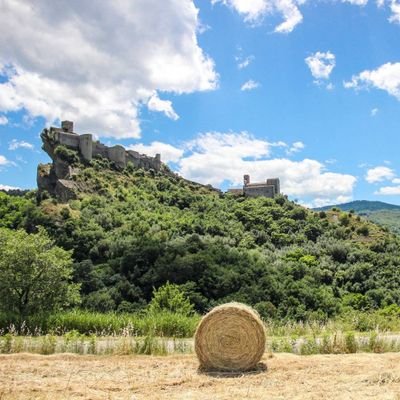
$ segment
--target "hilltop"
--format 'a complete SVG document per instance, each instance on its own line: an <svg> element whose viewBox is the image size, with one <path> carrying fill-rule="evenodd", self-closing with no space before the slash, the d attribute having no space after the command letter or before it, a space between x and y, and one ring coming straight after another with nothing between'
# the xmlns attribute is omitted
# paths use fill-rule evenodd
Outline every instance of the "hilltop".
<svg viewBox="0 0 400 400"><path fill-rule="evenodd" d="M316 208L313 210L319 211L323 210L324 211L329 210L333 208L339 208L343 211L348 211L353 210L357 213L368 212L374 211L393 210L400 211L400 206L387 203L379 201L358 200L350 202L334 205L332 205Z"/></svg>
<svg viewBox="0 0 400 400"><path fill-rule="evenodd" d="M99 311L135 311L143 308L150 299L154 288L169 282L177 284L186 294L197 311L202 312L219 303L234 300L252 304L265 317L298 319L322 319L339 314L349 309L364 310L380 308L400 301L400 251L399 240L386 230L351 213L337 211L315 212L302 207L283 196L248 198L242 195L224 194L210 187L185 180L172 172L162 163L158 170L128 163L124 167L101 155L85 160L75 148L58 145L53 150L63 161L73 187L71 196L64 197L43 188L21 197L0 193L0 226L12 229L22 228L32 232L42 225L58 245L72 252L74 261L74 281L81 284L82 308ZM48 169L56 169L57 160Z"/></svg>
<svg viewBox="0 0 400 400"><path fill-rule="evenodd" d="M373 222L388 228L395 233L400 234L400 206L378 201L357 200L347 203L316 208L315 210L328 210L335 208L345 211L353 211L357 214L362 216Z"/></svg>

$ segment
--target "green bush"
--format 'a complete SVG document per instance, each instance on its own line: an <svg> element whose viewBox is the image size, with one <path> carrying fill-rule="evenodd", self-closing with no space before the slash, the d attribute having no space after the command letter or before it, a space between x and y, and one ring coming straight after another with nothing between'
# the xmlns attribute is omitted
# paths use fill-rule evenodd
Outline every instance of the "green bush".
<svg viewBox="0 0 400 400"><path fill-rule="evenodd" d="M63 145L58 145L55 149L54 154L57 156L62 160L71 164L75 164L79 162L79 157L77 152L71 149L70 149Z"/></svg>
<svg viewBox="0 0 400 400"><path fill-rule="evenodd" d="M159 313L163 311L166 311L179 314L186 316L193 314L194 310L193 306L190 302L183 291L182 291L178 285L167 283L156 290L153 291L153 297L149 304L148 309L150 313Z"/></svg>

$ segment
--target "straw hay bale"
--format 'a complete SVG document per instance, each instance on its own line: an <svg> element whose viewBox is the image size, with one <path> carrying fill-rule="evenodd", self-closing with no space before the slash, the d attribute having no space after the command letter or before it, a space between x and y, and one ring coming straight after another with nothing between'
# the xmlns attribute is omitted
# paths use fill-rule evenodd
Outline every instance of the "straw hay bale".
<svg viewBox="0 0 400 400"><path fill-rule="evenodd" d="M200 368L207 370L230 371L248 371L254 369L261 358L265 350L265 331L264 326L256 311L246 305L239 303L228 303L216 307L203 317L198 326L195 335L195 351L200 363Z"/></svg>

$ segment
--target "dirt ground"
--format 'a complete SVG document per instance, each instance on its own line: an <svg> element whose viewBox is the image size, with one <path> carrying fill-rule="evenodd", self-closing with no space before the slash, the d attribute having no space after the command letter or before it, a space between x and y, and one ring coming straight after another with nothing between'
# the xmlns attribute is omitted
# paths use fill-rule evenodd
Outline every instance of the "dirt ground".
<svg viewBox="0 0 400 400"><path fill-rule="evenodd" d="M287 354L264 355L263 362L267 368L256 373L237 376L218 376L199 373L197 360L194 355L170 356L83 356L68 354L45 356L22 353L24 354L0 355L0 400L19 399L94 399L130 400L155 399L181 400L196 399L202 400L215 399L333 399L337 400L366 399L400 399L400 353L302 356Z"/></svg>

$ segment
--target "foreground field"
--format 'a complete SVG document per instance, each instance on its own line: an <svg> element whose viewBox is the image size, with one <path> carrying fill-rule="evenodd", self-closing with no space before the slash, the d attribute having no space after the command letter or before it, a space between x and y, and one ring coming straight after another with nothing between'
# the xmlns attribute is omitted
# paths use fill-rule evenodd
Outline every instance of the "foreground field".
<svg viewBox="0 0 400 400"><path fill-rule="evenodd" d="M197 372L198 363L194 355L168 356L81 356L69 354L44 356L22 353L24 354L0 355L0 400L23 399L92 399L132 400L153 399L184 400L231 399L364 399L368 398L375 399L396 400L400 399L400 353L375 354L328 355L298 356L290 354L265 355L262 361L267 365L267 369L258 373L233 377L229 376L213 376Z"/></svg>

